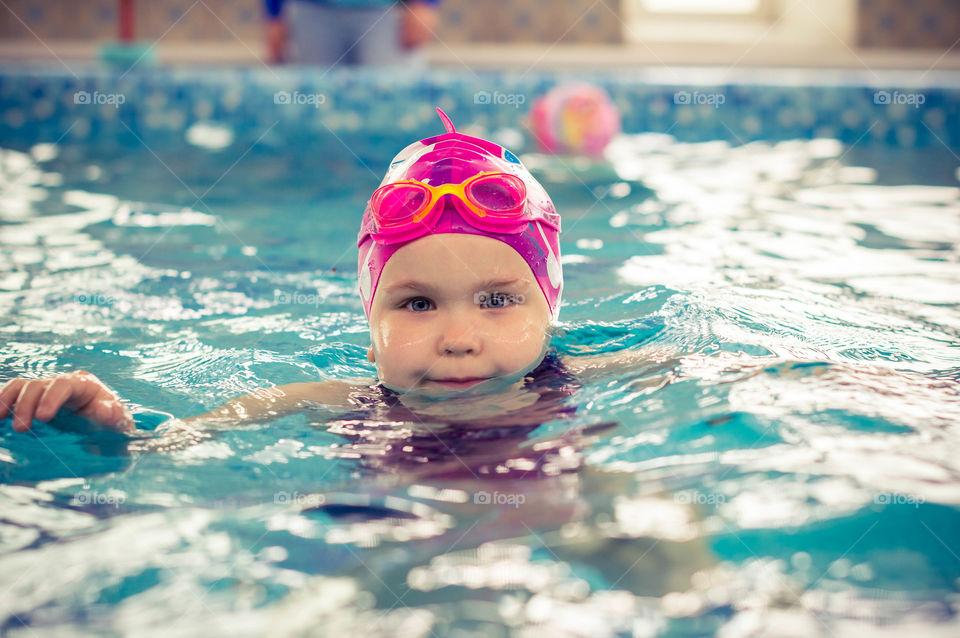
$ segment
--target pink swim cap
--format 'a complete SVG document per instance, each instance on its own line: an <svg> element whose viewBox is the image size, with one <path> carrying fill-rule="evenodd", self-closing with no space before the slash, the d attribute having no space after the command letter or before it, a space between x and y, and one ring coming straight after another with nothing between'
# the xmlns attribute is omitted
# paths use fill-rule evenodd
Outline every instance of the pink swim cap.
<svg viewBox="0 0 960 638"><path fill-rule="evenodd" d="M526 199L523 206L521 223L526 222L515 232L496 232L478 227L478 220L464 214L451 202L453 195L443 194L443 209L439 216L429 215L415 223L434 224L428 228L414 228L417 237L392 240L374 238L378 229L369 201L364 213L358 238L359 255L358 266L359 289L368 321L381 272L387 262L399 248L423 236L448 233L473 234L492 238L511 246L529 265L547 302L553 319L557 319L563 285L559 246L560 219L546 191L511 151L489 141L457 133L448 117L438 108L447 133L421 140L406 147L393 160L380 186L412 179L435 188L447 184L461 184L482 173L505 173L519 177L526 189Z"/></svg>

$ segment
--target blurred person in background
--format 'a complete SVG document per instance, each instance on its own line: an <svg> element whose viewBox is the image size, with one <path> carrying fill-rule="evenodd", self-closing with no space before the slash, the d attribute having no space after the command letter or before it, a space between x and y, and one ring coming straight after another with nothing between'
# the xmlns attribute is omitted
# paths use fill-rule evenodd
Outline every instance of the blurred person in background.
<svg viewBox="0 0 960 638"><path fill-rule="evenodd" d="M330 66L342 64L377 65L413 65L424 64L419 48L434 37L433 31L438 21L437 0L265 0L267 16L267 49L270 62L275 64L287 61Z"/></svg>

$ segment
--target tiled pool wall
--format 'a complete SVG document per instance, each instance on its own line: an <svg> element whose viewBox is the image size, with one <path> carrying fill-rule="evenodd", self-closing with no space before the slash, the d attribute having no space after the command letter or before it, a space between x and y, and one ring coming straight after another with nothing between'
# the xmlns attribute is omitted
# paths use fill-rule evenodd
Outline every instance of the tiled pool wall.
<svg viewBox="0 0 960 638"><path fill-rule="evenodd" d="M196 122L214 122L230 129L242 139L294 142L312 137L357 133L415 138L440 132L433 105L444 108L461 129L472 125L486 131L504 128L519 128L534 99L558 83L584 80L607 89L621 111L624 132L666 132L682 141L726 140L736 145L750 141L827 137L858 145L880 144L907 148L941 146L960 150L960 72L910 72L753 70L723 77L716 71L688 69L590 73L475 73L470 71L346 70L243 68L145 68L124 73L101 67L0 67L0 143L17 146L39 142L118 144L159 143L183 139L182 133Z"/></svg>
<svg viewBox="0 0 960 638"><path fill-rule="evenodd" d="M622 41L625 3L618 0L467 0L443 0L440 4L440 23L436 31L441 42L535 42L554 43L593 42L607 44ZM262 39L264 4L262 0L205 0L199 3L186 0L152 0L132 3L138 37L148 41L181 42L246 42L251 49L257 49ZM952 48L960 29L960 8L954 0L859 0L856 4L856 44L865 47L887 47L925 48L942 51ZM83 0L83 10L64 0L4 0L5 13L17 16L0 22L0 39L53 42L60 40L104 41L114 37L117 30L117 0Z"/></svg>

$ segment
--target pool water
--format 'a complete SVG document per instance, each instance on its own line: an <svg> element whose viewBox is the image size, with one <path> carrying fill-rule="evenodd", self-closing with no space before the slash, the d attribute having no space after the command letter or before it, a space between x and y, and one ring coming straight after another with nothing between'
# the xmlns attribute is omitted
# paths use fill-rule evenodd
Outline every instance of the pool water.
<svg viewBox="0 0 960 638"><path fill-rule="evenodd" d="M374 376L364 356L368 338L356 287L356 231L360 212L391 156L410 140L357 136L321 137L294 153L262 143L215 150L194 146L14 145L0 154L0 303L3 307L0 379L90 369L131 403L146 436L132 440L110 433L64 431L39 423L26 435L0 428L0 621L6 635L116 634L253 635L367 635L750 636L957 635L960 576L960 192L956 156L942 147L919 150L848 146L831 139L692 144L655 134L623 136L609 148L610 168L526 154L560 209L566 286L555 350L570 357L645 348L646 359L588 377L544 412L475 419L350 417L320 408L258 426L170 432L161 423L212 409L231 397L275 383Z"/></svg>

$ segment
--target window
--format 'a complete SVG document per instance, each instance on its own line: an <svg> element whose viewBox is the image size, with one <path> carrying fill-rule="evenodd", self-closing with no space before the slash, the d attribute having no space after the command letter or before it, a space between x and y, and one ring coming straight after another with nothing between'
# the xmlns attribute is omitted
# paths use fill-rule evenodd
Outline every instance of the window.
<svg viewBox="0 0 960 638"><path fill-rule="evenodd" d="M641 0L642 9L651 13L668 13L687 14L691 13L704 14L753 14L760 8L761 0Z"/></svg>
<svg viewBox="0 0 960 638"><path fill-rule="evenodd" d="M665 43L706 45L717 44L762 49L769 46L775 54L782 47L817 49L846 49L854 39L856 20L857 0L805 0L801 2L789 2L782 0L622 0L625 41L644 44Z"/></svg>

